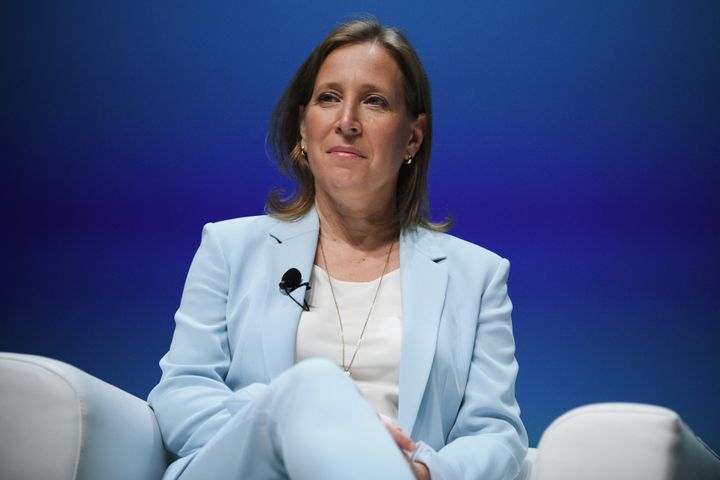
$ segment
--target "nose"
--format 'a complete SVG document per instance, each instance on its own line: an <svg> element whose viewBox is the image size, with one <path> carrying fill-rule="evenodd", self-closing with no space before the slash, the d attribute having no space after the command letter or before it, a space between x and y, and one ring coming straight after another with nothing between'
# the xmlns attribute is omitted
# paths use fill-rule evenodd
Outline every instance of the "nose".
<svg viewBox="0 0 720 480"><path fill-rule="evenodd" d="M340 111L340 115L335 128L336 132L344 136L351 137L359 135L362 133L361 121L359 121L355 107L348 102L343 107Z"/></svg>

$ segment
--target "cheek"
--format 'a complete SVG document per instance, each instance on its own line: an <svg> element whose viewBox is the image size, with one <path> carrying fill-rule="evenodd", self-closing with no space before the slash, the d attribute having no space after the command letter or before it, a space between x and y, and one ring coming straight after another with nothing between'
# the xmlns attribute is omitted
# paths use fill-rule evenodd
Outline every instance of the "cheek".
<svg viewBox="0 0 720 480"><path fill-rule="evenodd" d="M302 122L300 127L300 131L302 136L305 140L312 136L313 129L313 122L312 118L310 114L306 114L306 115Z"/></svg>
<svg viewBox="0 0 720 480"><path fill-rule="evenodd" d="M301 132L304 138L316 138L322 135L324 131L326 131L329 122L325 115L322 115L322 112L319 112L314 109L309 109L301 125Z"/></svg>
<svg viewBox="0 0 720 480"><path fill-rule="evenodd" d="M405 125L393 125L381 130L383 137L382 142L385 147L386 152L394 157L402 158L404 156L405 150L410 134L409 130L407 129Z"/></svg>

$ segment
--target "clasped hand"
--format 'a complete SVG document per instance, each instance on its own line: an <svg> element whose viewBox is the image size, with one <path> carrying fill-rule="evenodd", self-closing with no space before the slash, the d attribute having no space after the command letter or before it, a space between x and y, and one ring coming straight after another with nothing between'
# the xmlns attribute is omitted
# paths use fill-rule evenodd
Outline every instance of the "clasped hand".
<svg viewBox="0 0 720 480"><path fill-rule="evenodd" d="M417 447L414 441L404 433L400 427L387 423L383 423L393 438L411 467L416 479L419 480L430 480L430 474L426 465L420 462L415 462L410 459L408 452L413 452Z"/></svg>

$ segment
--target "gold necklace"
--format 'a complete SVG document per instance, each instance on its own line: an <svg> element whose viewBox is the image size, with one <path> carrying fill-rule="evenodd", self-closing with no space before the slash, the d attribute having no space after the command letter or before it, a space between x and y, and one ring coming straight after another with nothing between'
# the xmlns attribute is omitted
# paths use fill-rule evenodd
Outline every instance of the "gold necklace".
<svg viewBox="0 0 720 480"><path fill-rule="evenodd" d="M324 250L322 241L320 238L319 245L325 268L328 280L339 323L342 351L342 368L346 376L352 376L351 368L358 352L369 320L376 300L389 264L390 255L395 242L393 241L390 246L387 255L386 260L377 288L373 297L372 302L356 345L355 350L350 360L349 364L345 364L345 341L343 324L338 304L336 298L333 286L329 267Z"/></svg>

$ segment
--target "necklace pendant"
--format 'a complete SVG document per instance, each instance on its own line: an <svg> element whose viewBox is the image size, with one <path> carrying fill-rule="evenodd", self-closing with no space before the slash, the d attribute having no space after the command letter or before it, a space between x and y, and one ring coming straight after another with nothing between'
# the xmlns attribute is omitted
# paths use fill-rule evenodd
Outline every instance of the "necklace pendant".
<svg viewBox="0 0 720 480"><path fill-rule="evenodd" d="M344 373L347 377L352 377L352 374L350 370L345 368Z"/></svg>

